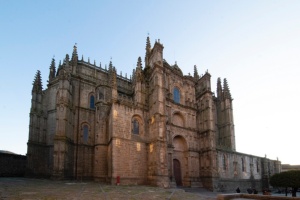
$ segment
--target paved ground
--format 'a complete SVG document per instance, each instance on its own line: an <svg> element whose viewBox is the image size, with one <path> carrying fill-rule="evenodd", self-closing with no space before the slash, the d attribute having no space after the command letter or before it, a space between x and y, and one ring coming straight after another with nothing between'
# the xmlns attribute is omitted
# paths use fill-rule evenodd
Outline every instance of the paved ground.
<svg viewBox="0 0 300 200"><path fill-rule="evenodd" d="M202 191L197 192L196 190L186 192L182 189L173 188L169 189L147 186L119 186L109 185L93 182L56 181L41 179L10 178L9 178L0 178L0 199L34 200L39 199L45 200L64 199L76 200L85 199L97 199L109 200L113 199L136 200L146 200L163 199L178 200L182 199L189 200L215 200L217 193Z"/></svg>
<svg viewBox="0 0 300 200"><path fill-rule="evenodd" d="M219 193L208 191L204 189L194 188L175 188L165 189L157 187L145 186L122 186L110 185L94 182L57 181L42 179L11 178L0 178L0 200L50 200L77 200L86 199L91 200L95 199L100 200L120 200L118 199L127 200L181 200L181 199L188 200L216 200L216 198ZM277 194L273 193L274 196L284 196L284 194ZM299 197L300 193L297 193L297 197Z"/></svg>

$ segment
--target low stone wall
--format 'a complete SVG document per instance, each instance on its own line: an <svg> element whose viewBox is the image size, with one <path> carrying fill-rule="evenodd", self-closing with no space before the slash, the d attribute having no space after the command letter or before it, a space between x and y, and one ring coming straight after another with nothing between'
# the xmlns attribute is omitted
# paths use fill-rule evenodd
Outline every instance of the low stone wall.
<svg viewBox="0 0 300 200"><path fill-rule="evenodd" d="M26 156L14 154L6 153L0 153L0 177L21 177L25 175L26 165Z"/></svg>
<svg viewBox="0 0 300 200"><path fill-rule="evenodd" d="M249 194L245 194L242 193L238 194L221 194L217 196L217 200L226 200L243 199L251 199L268 200L300 200L300 198L298 197L287 197L279 196L265 195Z"/></svg>

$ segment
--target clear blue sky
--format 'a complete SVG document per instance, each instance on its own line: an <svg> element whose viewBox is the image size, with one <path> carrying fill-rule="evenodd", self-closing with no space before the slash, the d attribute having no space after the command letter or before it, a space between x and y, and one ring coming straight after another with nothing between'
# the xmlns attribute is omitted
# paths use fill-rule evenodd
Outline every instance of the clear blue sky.
<svg viewBox="0 0 300 200"><path fill-rule="evenodd" d="M0 80L0 122L1 130L0 149L7 150L20 154L26 154L27 146L32 83L37 70L41 70L44 89L46 87L51 60L55 55L56 65L67 53L71 55L73 45L77 43L79 56L84 55L85 61L90 57L91 62L108 64L111 58L119 73L131 75L139 56L144 58L146 37L149 32L152 45L157 38L164 44L164 57L172 65L176 61L185 74L193 73L193 66L197 64L200 75L207 70L212 74L212 88L215 92L217 77L227 78L234 102L233 103L237 151L274 159L279 158L283 163L300 164L299 152L300 138L299 124L300 102L300 1L281 0L207 1L196 0L180 1L176 0L152 1L141 0L93 1L58 0L54 1L10 1L0 0L0 61L1 65Z"/></svg>

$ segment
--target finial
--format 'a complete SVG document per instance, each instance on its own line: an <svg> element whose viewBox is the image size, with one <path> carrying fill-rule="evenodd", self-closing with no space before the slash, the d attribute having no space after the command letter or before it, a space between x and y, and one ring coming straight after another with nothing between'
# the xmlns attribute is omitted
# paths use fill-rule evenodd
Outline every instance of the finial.
<svg viewBox="0 0 300 200"><path fill-rule="evenodd" d="M94 66L96 66L96 61L94 59Z"/></svg>
<svg viewBox="0 0 300 200"><path fill-rule="evenodd" d="M77 43L75 43L75 45L73 47L73 53L76 53L77 55Z"/></svg>
<svg viewBox="0 0 300 200"><path fill-rule="evenodd" d="M88 56L88 62L90 65L90 58Z"/></svg>
<svg viewBox="0 0 300 200"><path fill-rule="evenodd" d="M112 66L112 61L110 59L109 68L110 69L112 69L113 65Z"/></svg>
<svg viewBox="0 0 300 200"><path fill-rule="evenodd" d="M99 67L102 68L101 63L101 61Z"/></svg>
<svg viewBox="0 0 300 200"><path fill-rule="evenodd" d="M80 60L84 61L84 58L82 54L82 59Z"/></svg>
<svg viewBox="0 0 300 200"><path fill-rule="evenodd" d="M77 61L78 60L77 47L77 43L75 43L75 45L73 47L72 59L73 61L76 60Z"/></svg>

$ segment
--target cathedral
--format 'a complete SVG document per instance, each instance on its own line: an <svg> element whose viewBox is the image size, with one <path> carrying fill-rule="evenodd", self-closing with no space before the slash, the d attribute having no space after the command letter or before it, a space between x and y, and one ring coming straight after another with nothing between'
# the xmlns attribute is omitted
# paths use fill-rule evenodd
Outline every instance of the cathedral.
<svg viewBox="0 0 300 200"><path fill-rule="evenodd" d="M71 59L67 53L63 62L56 67L55 60L51 61L47 87L43 90L40 70L36 73L33 84L30 117L26 175L32 177L46 177L56 179L91 180L99 181L111 184L134 185L145 184L166 187L184 186L189 187L201 187L214 191L234 191L238 185L241 189L255 186L258 190L269 186L268 180L271 175L281 171L281 161L241 153L236 151L232 98L227 80L218 78L216 85L216 93L212 92L211 83L211 76L207 71L200 75L195 65L193 75L184 75L178 64L171 65L164 59L163 52L164 47L158 39L152 47L148 36L146 42L144 65L140 56L130 78L117 73L116 68L110 60L109 66L104 68L78 58L77 45L74 46Z"/></svg>

